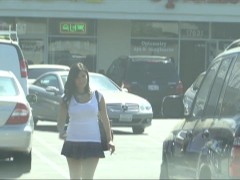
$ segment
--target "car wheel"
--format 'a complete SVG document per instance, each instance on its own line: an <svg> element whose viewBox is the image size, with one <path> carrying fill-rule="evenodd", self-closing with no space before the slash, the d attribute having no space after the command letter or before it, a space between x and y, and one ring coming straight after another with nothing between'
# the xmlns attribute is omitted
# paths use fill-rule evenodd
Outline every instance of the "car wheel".
<svg viewBox="0 0 240 180"><path fill-rule="evenodd" d="M164 160L161 165L160 179L169 179L168 169L166 160Z"/></svg>
<svg viewBox="0 0 240 180"><path fill-rule="evenodd" d="M19 153L15 154L14 159L15 164L16 162L17 167L24 171L25 172L30 172L31 170L32 158L32 154L31 152L29 153Z"/></svg>
<svg viewBox="0 0 240 180"><path fill-rule="evenodd" d="M140 127L136 126L137 127L132 127L133 133L136 134L142 134L144 132L145 128L144 127Z"/></svg>

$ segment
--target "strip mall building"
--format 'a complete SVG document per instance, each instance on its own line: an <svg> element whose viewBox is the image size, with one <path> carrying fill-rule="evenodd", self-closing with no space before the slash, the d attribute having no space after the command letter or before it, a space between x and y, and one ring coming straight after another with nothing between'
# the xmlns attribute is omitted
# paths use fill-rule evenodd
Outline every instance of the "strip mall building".
<svg viewBox="0 0 240 180"><path fill-rule="evenodd" d="M122 55L155 55L168 56L174 58L178 70L184 83L188 85L195 79L197 75L208 67L209 62L231 42L236 39L240 38L240 0L0 0L0 25L12 24L14 27L17 23L17 29L21 47L27 60L33 63L55 63L66 64L69 62L83 60L88 63L89 69L96 71L102 69L106 70L114 59Z"/></svg>

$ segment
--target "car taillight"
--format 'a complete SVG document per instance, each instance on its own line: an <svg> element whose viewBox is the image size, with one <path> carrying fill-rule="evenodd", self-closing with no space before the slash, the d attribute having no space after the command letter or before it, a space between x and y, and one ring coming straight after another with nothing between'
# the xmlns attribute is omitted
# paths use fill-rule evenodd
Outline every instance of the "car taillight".
<svg viewBox="0 0 240 180"><path fill-rule="evenodd" d="M234 139L233 147L232 147L230 160L229 165L229 175L233 178L238 178L239 180L240 176L240 137L238 137Z"/></svg>
<svg viewBox="0 0 240 180"><path fill-rule="evenodd" d="M176 87L176 93L179 94L183 94L183 85L181 81L179 81Z"/></svg>
<svg viewBox="0 0 240 180"><path fill-rule="evenodd" d="M20 60L20 67L21 77L25 77L24 78L28 76L27 69L26 61L24 60Z"/></svg>
<svg viewBox="0 0 240 180"><path fill-rule="evenodd" d="M7 124L23 124L27 122L29 118L29 111L26 105L25 105L21 103L17 103L14 110L11 115L7 122Z"/></svg>

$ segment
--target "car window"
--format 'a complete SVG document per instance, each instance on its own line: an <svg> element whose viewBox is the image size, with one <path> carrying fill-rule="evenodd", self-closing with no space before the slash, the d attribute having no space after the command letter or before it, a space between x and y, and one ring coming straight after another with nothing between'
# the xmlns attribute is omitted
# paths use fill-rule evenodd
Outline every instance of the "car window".
<svg viewBox="0 0 240 180"><path fill-rule="evenodd" d="M240 60L238 57L238 59L234 65L232 72L229 79L228 83L223 100L220 115L223 117L233 116L240 113L240 74L240 70L239 72L240 66Z"/></svg>
<svg viewBox="0 0 240 180"><path fill-rule="evenodd" d="M54 68L50 69L51 68L44 68L46 69L42 68L38 68L40 69L35 68L33 69L29 69L28 72L28 78L31 79L36 79L43 74L48 72L55 71L60 71L65 69L58 69Z"/></svg>
<svg viewBox="0 0 240 180"><path fill-rule="evenodd" d="M67 77L69 76L66 75L62 75L61 78L64 86L67 81Z"/></svg>
<svg viewBox="0 0 240 180"><path fill-rule="evenodd" d="M108 74L111 79L120 86L122 82L124 74L124 69L121 62L122 62L122 61L121 57L120 59L115 60L111 67L110 66L109 74Z"/></svg>
<svg viewBox="0 0 240 180"><path fill-rule="evenodd" d="M228 58L224 60L223 60L221 65L218 71L212 87L211 92L209 96L207 105L206 106L204 115L207 116L213 116L215 113L217 105L222 88L230 65L232 61L232 58Z"/></svg>
<svg viewBox="0 0 240 180"><path fill-rule="evenodd" d="M8 77L0 77L0 96L14 96L18 95L18 91L19 92L16 84L12 78Z"/></svg>
<svg viewBox="0 0 240 180"><path fill-rule="evenodd" d="M199 89L200 86L203 79L205 75L206 74L200 74L194 83L193 86L195 89Z"/></svg>
<svg viewBox="0 0 240 180"><path fill-rule="evenodd" d="M37 82L34 84L43 88L47 88L47 87L51 86L55 87L59 89L59 84L57 76L53 75L49 75L45 76L37 81Z"/></svg>
<svg viewBox="0 0 240 180"><path fill-rule="evenodd" d="M120 91L118 87L110 81L107 77L103 76L94 75L90 75L90 79L89 81L91 89L95 90L104 91Z"/></svg>
<svg viewBox="0 0 240 180"><path fill-rule="evenodd" d="M172 63L154 62L144 62L138 61L140 62L134 62L130 64L126 73L126 79L130 81L142 80L144 81L148 80L157 79L161 80L163 82L173 81L174 82L179 80L177 72L173 64Z"/></svg>
<svg viewBox="0 0 240 180"><path fill-rule="evenodd" d="M115 60L110 66L107 73L110 77L113 73L114 73L117 65L117 61Z"/></svg>
<svg viewBox="0 0 240 180"><path fill-rule="evenodd" d="M208 96L208 95L211 89L212 84L218 70L220 63L220 61L218 61L212 65L205 76L205 77L200 88L196 98L193 110L193 113L192 113L194 117L200 117L202 115Z"/></svg>
<svg viewBox="0 0 240 180"><path fill-rule="evenodd" d="M3 70L12 71L18 79L20 76L19 57L17 50L15 46L6 44L1 44L0 42L0 60L1 58L0 64L1 70Z"/></svg>

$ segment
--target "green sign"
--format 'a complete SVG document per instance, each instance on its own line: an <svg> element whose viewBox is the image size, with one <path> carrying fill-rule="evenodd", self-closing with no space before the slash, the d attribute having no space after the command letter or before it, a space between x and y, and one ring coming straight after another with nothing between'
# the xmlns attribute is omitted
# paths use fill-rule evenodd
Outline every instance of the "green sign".
<svg viewBox="0 0 240 180"><path fill-rule="evenodd" d="M87 29L86 24L87 23L77 22L62 22L64 23L60 23L60 33L71 34L85 34Z"/></svg>

